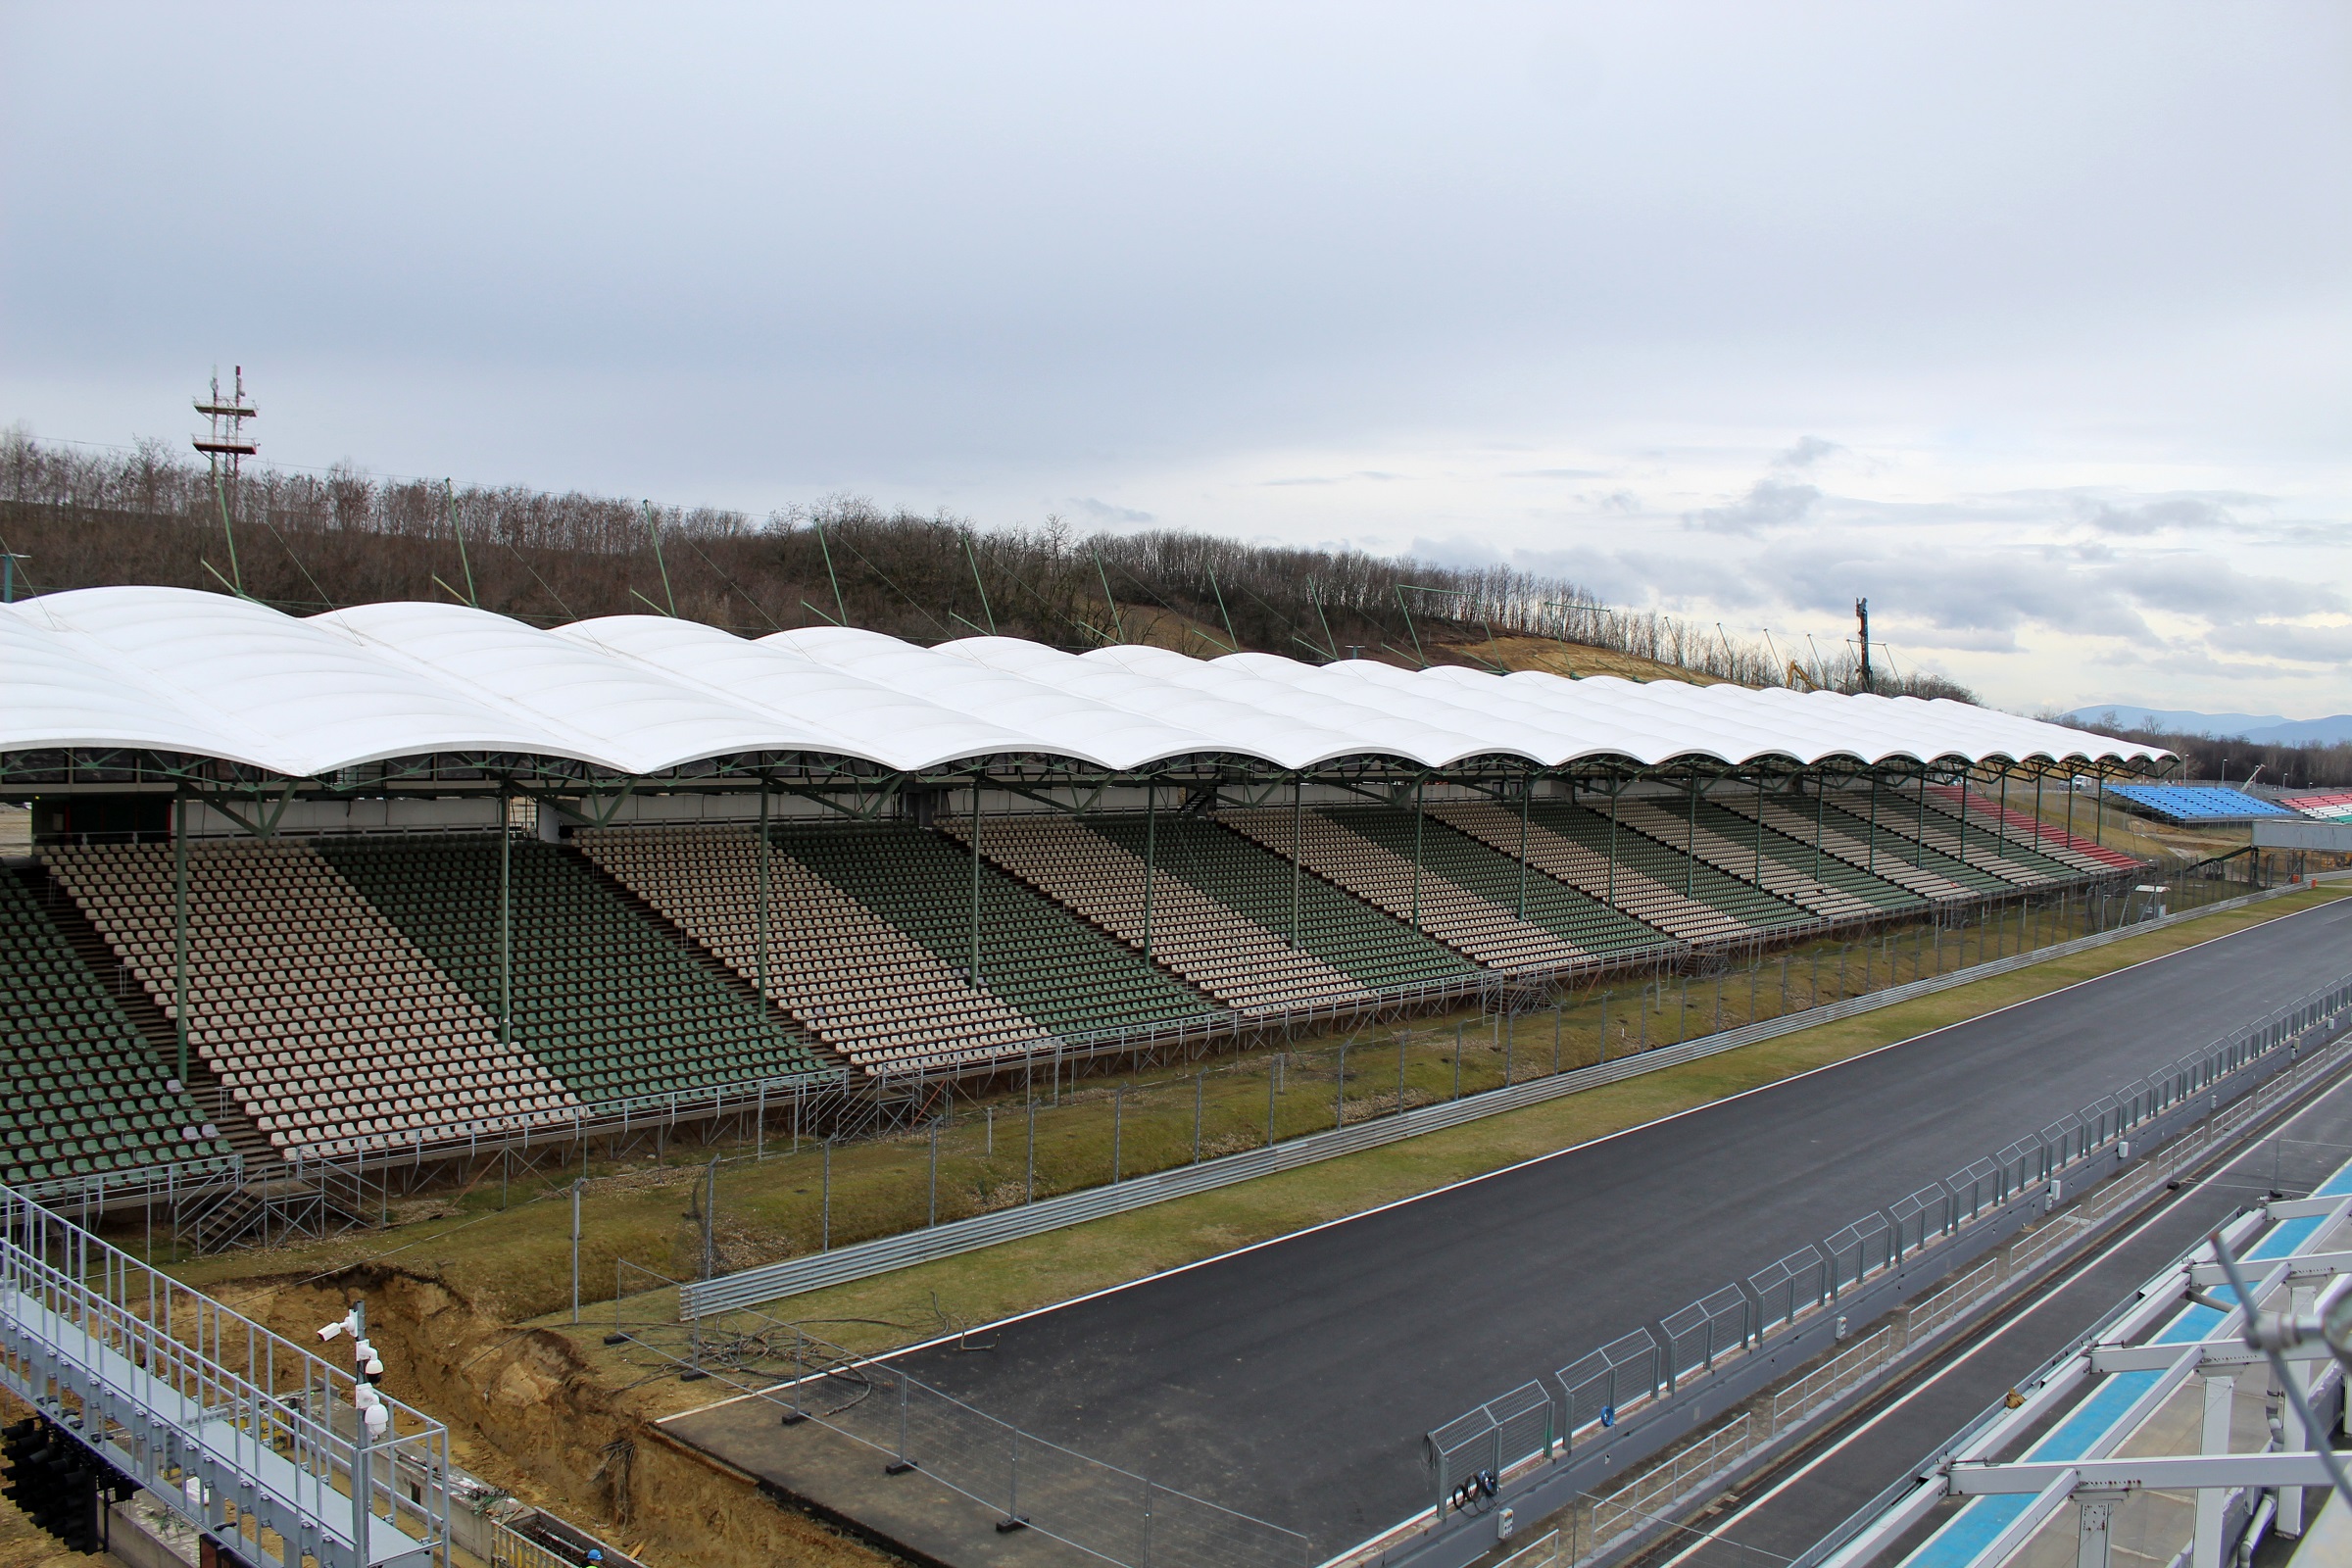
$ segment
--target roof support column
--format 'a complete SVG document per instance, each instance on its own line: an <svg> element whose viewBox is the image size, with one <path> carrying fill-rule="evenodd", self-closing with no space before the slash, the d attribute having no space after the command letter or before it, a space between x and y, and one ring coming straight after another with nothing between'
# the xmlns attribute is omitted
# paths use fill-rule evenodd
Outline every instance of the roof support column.
<svg viewBox="0 0 2352 1568"><path fill-rule="evenodd" d="M176 1052L176 1077L184 1094L187 1088L189 1038L187 983L188 926L187 803L184 787L174 791L174 1029Z"/></svg>
<svg viewBox="0 0 2352 1568"><path fill-rule="evenodd" d="M1608 866L1608 901L1613 908L1617 906L1616 875L1617 871L1618 816L1618 798L1627 782L1622 778L1614 779L1610 795L1610 821Z"/></svg>
<svg viewBox="0 0 2352 1568"><path fill-rule="evenodd" d="M2071 842L2075 793L2073 785L2076 774L2071 762L2068 767L2069 780L2064 830Z"/></svg>
<svg viewBox="0 0 2352 1568"><path fill-rule="evenodd" d="M984 770L976 769L973 775L973 796L971 815L970 977L976 990L981 984L981 788L985 778Z"/></svg>
<svg viewBox="0 0 2352 1568"><path fill-rule="evenodd" d="M756 977L763 1005L769 1004L770 993L769 984L770 906L771 896L769 824L770 812L770 795L767 777L763 772L760 777L760 792L757 865L759 888Z"/></svg>
<svg viewBox="0 0 2352 1568"><path fill-rule="evenodd" d="M1766 800L1765 772L1760 764L1756 773L1756 827L1754 845L1753 880L1761 887L1761 865L1765 837L1765 825L1764 818Z"/></svg>
<svg viewBox="0 0 2352 1568"><path fill-rule="evenodd" d="M1414 787L1414 849L1411 897L1412 924L1419 930L1419 896L1423 852L1423 795L1425 775L1416 776Z"/></svg>
<svg viewBox="0 0 2352 1568"><path fill-rule="evenodd" d="M2094 765L2094 843L2103 847L2103 812L2104 781L2106 774L2106 763L2102 760Z"/></svg>
<svg viewBox="0 0 2352 1568"><path fill-rule="evenodd" d="M1143 953L1148 964L1152 959L1153 901L1155 874L1155 819L1156 790L1154 781L1147 780L1147 848L1144 886L1143 914Z"/></svg>
<svg viewBox="0 0 2352 1568"><path fill-rule="evenodd" d="M1973 779L1973 768L1965 763L1961 771L1960 796L1960 812L1958 836L1959 859L1966 864L1966 846L1967 797L1969 786ZM1922 799L1921 803L1922 834L1924 842L1924 819L1926 793L1925 773L1923 763Z"/></svg>
<svg viewBox="0 0 2352 1568"><path fill-rule="evenodd" d="M1536 772L1532 764L1523 782L1518 862L1517 914L1523 921L1526 916L1526 897L1528 862L1529 817Z"/></svg>
<svg viewBox="0 0 2352 1568"><path fill-rule="evenodd" d="M1696 811L1699 792L1698 767L1694 761L1690 766L1686 842L1686 899L1694 895L1694 854Z"/></svg>
<svg viewBox="0 0 2352 1568"><path fill-rule="evenodd" d="M498 928L500 971L500 1029L502 1046L511 1050L513 1044L512 970L511 834L508 817L508 796L503 781L496 799L498 815L499 868L499 896Z"/></svg>
<svg viewBox="0 0 2352 1568"><path fill-rule="evenodd" d="M1919 765L1919 796L1917 811L1915 854L1915 865L1924 869L1925 841L1925 816L1927 806L1929 763L1923 760ZM1964 853L1964 841L1961 847Z"/></svg>
<svg viewBox="0 0 2352 1568"><path fill-rule="evenodd" d="M1875 875L1876 830L1877 804L1879 793L1879 787L1875 765L1866 774L1868 781L1869 836L1866 869Z"/></svg>
<svg viewBox="0 0 2352 1568"><path fill-rule="evenodd" d="M1291 944L1296 952L1299 949L1302 836L1302 780L1300 775L1294 774L1294 804L1291 904Z"/></svg>
<svg viewBox="0 0 2352 1568"><path fill-rule="evenodd" d="M1826 829L1826 776L1817 770L1815 778L1816 811L1816 840L1813 858L1813 877L1818 882L1821 865L1822 845Z"/></svg>

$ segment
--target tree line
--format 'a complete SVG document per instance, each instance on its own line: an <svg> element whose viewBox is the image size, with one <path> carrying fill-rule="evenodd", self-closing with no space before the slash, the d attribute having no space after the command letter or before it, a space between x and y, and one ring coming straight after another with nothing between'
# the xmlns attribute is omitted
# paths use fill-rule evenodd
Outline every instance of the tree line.
<svg viewBox="0 0 2352 1568"><path fill-rule="evenodd" d="M233 592L299 613L388 600L454 600L544 626L615 613L673 613L751 635L826 624L857 626L926 645L984 633L1019 637L1071 651L1145 640L1199 653L1254 650L1318 662L1358 655L1403 664L1508 662L1521 637L1596 648L1744 685L1856 690L1859 664L1850 647L1789 662L1773 645L1656 612L1613 609L1578 583L1499 565L1462 567L1356 552L1266 546L1173 530L1080 534L1062 521L983 530L946 513L924 515L843 496L768 514L638 503L594 494L381 478L343 466L318 473L252 466L232 482L158 439L123 450L44 444L19 431L0 436L0 548L24 554L20 580L35 592L133 582ZM1873 689L1889 694L1974 698L1941 678L1878 670Z"/></svg>

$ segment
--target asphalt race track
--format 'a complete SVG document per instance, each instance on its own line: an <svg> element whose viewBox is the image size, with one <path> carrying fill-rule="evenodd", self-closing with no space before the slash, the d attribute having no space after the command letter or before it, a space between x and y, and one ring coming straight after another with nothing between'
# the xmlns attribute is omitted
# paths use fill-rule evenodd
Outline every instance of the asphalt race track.
<svg viewBox="0 0 2352 1568"><path fill-rule="evenodd" d="M1715 1106L1418 1200L1023 1318L971 1338L995 1348L979 1354L945 1344L904 1357L915 1376L1029 1431L1208 1499L1309 1534L1319 1559L1385 1529L1427 1501L1420 1435L1477 1402L1538 1377L2024 1135L2352 968L2352 900L2304 911Z"/></svg>

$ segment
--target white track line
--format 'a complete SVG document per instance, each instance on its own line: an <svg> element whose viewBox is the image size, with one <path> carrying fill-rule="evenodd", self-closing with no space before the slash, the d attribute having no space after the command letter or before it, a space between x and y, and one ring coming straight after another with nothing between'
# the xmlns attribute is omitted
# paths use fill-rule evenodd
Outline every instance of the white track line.
<svg viewBox="0 0 2352 1568"><path fill-rule="evenodd" d="M2259 1151L2261 1143L2279 1136L2352 1085L2350 1075L2323 1093L2269 1135L2251 1145L2194 1185L2179 1190L2143 1221L2105 1246L2045 1291L2045 1295L1962 1354L1760 1494L1746 1502L1703 1538L1662 1564L1660 1568L1677 1568L1691 1556L1715 1544L1752 1552L1763 1550L1719 1538L1867 1433L1984 1350L2000 1343L2011 1330L2059 1298L2066 1290L2150 1228L2169 1217L2175 1208L2230 1173Z"/></svg>

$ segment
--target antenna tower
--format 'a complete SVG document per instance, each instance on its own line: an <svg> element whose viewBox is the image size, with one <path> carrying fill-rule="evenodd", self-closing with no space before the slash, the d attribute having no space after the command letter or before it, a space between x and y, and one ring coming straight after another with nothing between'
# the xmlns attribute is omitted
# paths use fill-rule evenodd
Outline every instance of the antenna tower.
<svg viewBox="0 0 2352 1568"><path fill-rule="evenodd" d="M1860 663L1859 678L1860 689L1867 694L1875 691L1870 649L1867 598L1858 598L1854 604L1859 629Z"/></svg>
<svg viewBox="0 0 2352 1568"><path fill-rule="evenodd" d="M207 455L230 561L232 589L242 596L243 590L226 499L227 491L234 488L241 472L241 458L258 452L257 444L245 433L244 421L258 417L258 411L247 403L240 365L234 368L233 398L223 404L216 371L211 382L209 401L200 398L194 403L195 412L208 417L210 429L192 437L194 449ZM223 486L221 472L223 458L227 464L227 486Z"/></svg>

